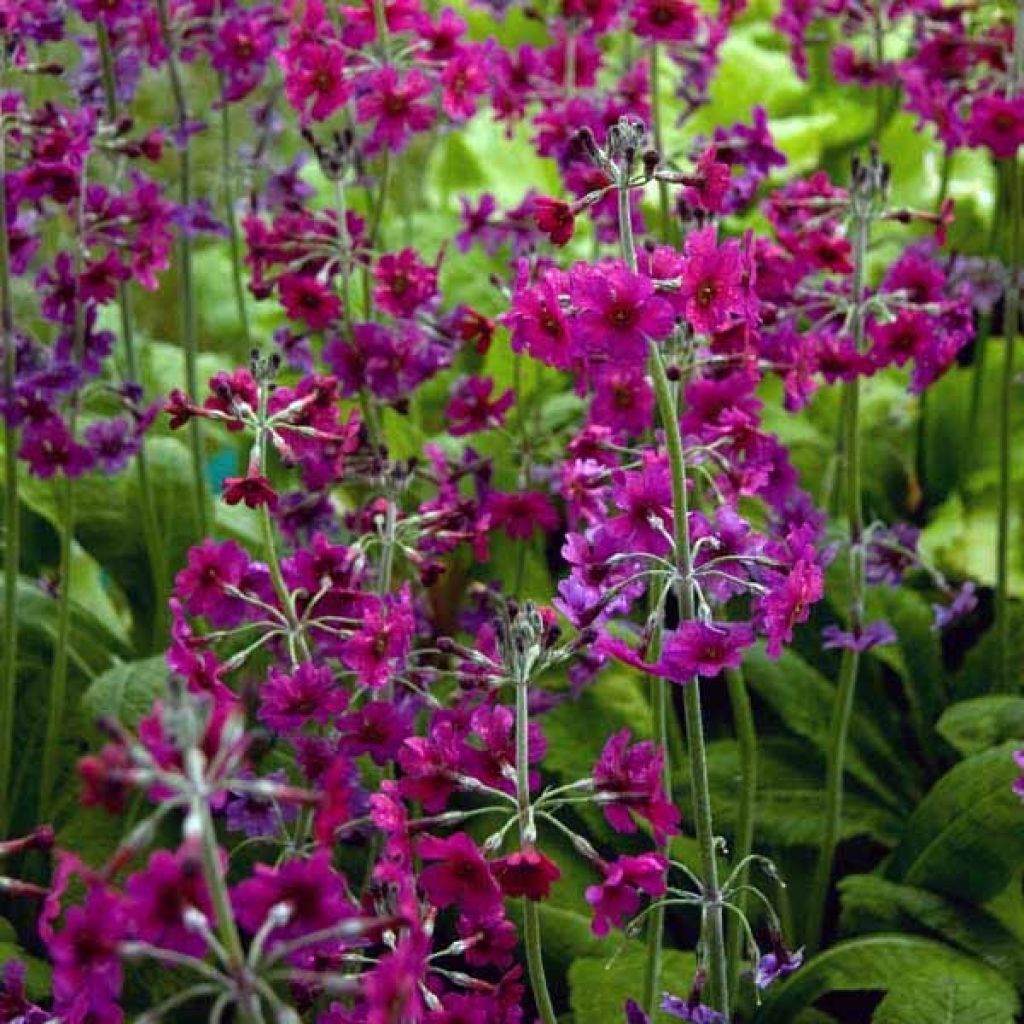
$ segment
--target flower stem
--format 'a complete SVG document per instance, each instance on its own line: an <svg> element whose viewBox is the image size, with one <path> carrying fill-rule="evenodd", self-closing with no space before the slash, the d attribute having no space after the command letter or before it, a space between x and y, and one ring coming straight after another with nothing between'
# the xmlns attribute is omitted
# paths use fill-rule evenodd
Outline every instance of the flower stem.
<svg viewBox="0 0 1024 1024"><path fill-rule="evenodd" d="M190 146L188 136L190 129L188 109L168 11L167 0L156 0L161 35L167 51L168 72L179 134L179 203L185 211L192 203L192 179ZM179 234L179 250L181 281L181 317L182 341L185 357L185 384L188 395L194 401L198 400L198 345L192 246L187 227L181 227ZM205 468L199 418L194 417L188 422L197 518L200 535L207 536L210 528Z"/></svg>
<svg viewBox="0 0 1024 1024"><path fill-rule="evenodd" d="M236 925L212 816L205 798L198 795L191 801L191 815L198 827L203 875L214 913L217 933L230 961L229 966L235 977L241 981L247 972L244 952ZM202 751L191 749L187 754L189 773L198 790L204 787L204 764ZM254 999L241 992L238 1004L241 1019L250 1024L260 1019L261 1015Z"/></svg>
<svg viewBox="0 0 1024 1024"><path fill-rule="evenodd" d="M252 342L248 311L242 273L242 254L237 214L235 209L234 172L229 104L223 97L222 86L221 127L221 155L223 186L223 199L225 219L227 224L233 288L244 345L243 357L247 358Z"/></svg>
<svg viewBox="0 0 1024 1024"><path fill-rule="evenodd" d="M745 680L741 670L726 670L726 678L740 757L740 786L736 829L733 854L733 863L740 864L751 855L753 849L754 827L754 815L757 787L757 739L754 720ZM730 989L735 992L738 988L742 955L743 933L738 924L729 934L728 953ZM741 889L737 902L738 909L745 915L749 895L741 888L747 884L748 868L742 868L735 885Z"/></svg>
<svg viewBox="0 0 1024 1024"><path fill-rule="evenodd" d="M708 985L713 1006L729 1020L729 997L723 914L712 816L706 751L703 729L699 682L695 676L684 688L684 716L690 767L694 823L700 855L705 904L703 946L707 950ZM651 344L650 368L659 412L665 434L672 483L674 536L677 576L676 593L682 621L694 619L694 603L685 460L677 410L663 361L657 348ZM657 941L660 956L660 932ZM653 970L649 961L647 971Z"/></svg>
<svg viewBox="0 0 1024 1024"><path fill-rule="evenodd" d="M997 640L999 656L997 688L1006 691L1013 687L1010 645L1009 550L1012 453L1011 414L1014 385L1015 351L1020 315L1021 220L1022 216L1021 171L1015 154L1007 163L1006 171L1009 194L1011 232L1004 305L1004 343L999 406L999 456L996 617ZM1015 97L1024 79L1024 0L1018 0L1013 67L1008 94L1011 99Z"/></svg>
<svg viewBox="0 0 1024 1024"><path fill-rule="evenodd" d="M161 649L168 632L167 617L167 561L163 546L161 528L149 470L144 440L136 457L136 472L138 477L143 531L153 585L153 647ZM134 320L129 287L126 282L118 282L118 300L124 360L124 377L134 383L142 383L134 337ZM114 64L108 33L102 19L96 21L103 82L108 117L111 124L117 124L118 110Z"/></svg>
<svg viewBox="0 0 1024 1024"><path fill-rule="evenodd" d="M529 842L533 825L530 806L529 760L529 712L528 708L529 678L521 660L517 658L517 676L515 681L516 749L516 774L520 840L521 846ZM523 903L524 945L529 979L541 1024L558 1024L548 988L543 959L538 903L525 897Z"/></svg>
<svg viewBox="0 0 1024 1024"><path fill-rule="evenodd" d="M663 137L660 95L660 49L655 41L651 46L649 59L652 130L654 147L659 154L663 154ZM667 244L673 245L677 244L672 216L668 182L659 179L658 184L659 205L662 240Z"/></svg>
<svg viewBox="0 0 1024 1024"><path fill-rule="evenodd" d="M9 241L7 228L6 173L6 120L0 115L0 341L3 347L4 398L6 414L4 420L4 598L3 673L0 682L0 838L6 836L10 818L11 802L9 793L13 753L14 712L17 683L18 621L17 612L17 590L20 550L20 520L17 459L18 433L13 421L14 388L16 373L16 358L13 328L13 302L11 290ZM6 54L0 52L0 81L4 77Z"/></svg>
<svg viewBox="0 0 1024 1024"><path fill-rule="evenodd" d="M843 653L827 748L825 826L811 896L807 945L816 949L822 937L829 886L841 822L846 743L852 714L860 653L848 647ZM850 590L849 628L855 637L861 632L865 593L861 472L861 444L859 418L860 392L859 378L855 376L844 384L843 398L845 492L849 536ZM870 224L870 210L859 210L854 206L854 254L852 328L855 345L858 351L863 350L865 273Z"/></svg>
<svg viewBox="0 0 1024 1024"><path fill-rule="evenodd" d="M63 712L66 702L71 593L71 567L74 526L74 494L72 477L66 476L61 480L60 507L60 557L58 575L57 615L53 666L48 695L47 714L42 759L39 798L40 820L44 820L49 813L57 774Z"/></svg>

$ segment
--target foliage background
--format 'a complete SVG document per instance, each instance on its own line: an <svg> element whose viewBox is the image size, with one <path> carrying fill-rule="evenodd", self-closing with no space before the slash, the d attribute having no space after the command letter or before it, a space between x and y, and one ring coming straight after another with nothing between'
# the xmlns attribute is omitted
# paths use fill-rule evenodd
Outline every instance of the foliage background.
<svg viewBox="0 0 1024 1024"><path fill-rule="evenodd" d="M899 630L900 645L870 651L862 671L848 757L839 905L832 909L834 945L771 995L756 1021L999 1022L1013 1020L1024 988L1024 813L1011 791L1013 742L1024 740L1024 699L1015 692L992 693L991 585L994 581L997 359L978 369L975 349L921 402L884 373L866 383L863 415L868 516L921 525L923 548L952 579L973 578L983 585L981 604L968 621L942 640L932 631L927 578L911 589L873 588L871 601ZM164 683L158 615L141 531L137 478L129 472L116 478L90 476L77 482L71 647L71 697L80 714L68 717L60 842L96 862L131 824L77 808L71 765L98 737L92 723L98 713L117 714L129 725L146 711ZM838 659L821 655L816 628L844 613L842 565L836 564L828 591L831 607L819 609L793 652L776 664L755 653L745 666L761 737L755 847L773 856L791 885L775 889L788 935L800 938L820 821L824 756ZM725 42L710 101L685 127L671 125L671 82L664 76L667 150L687 153L695 137L743 119L760 103L789 165L778 178L822 168L842 182L852 154L868 145L876 114L865 91L835 84L819 59L805 83L793 72L784 41L771 26L773 6L757 0ZM490 275L507 269L482 253L455 251L461 197L490 192L512 206L529 190L557 192L556 170L482 114L460 131L418 143L398 159L383 229L383 248L412 244L431 259L447 244L442 291L493 316L504 306ZM25 476L20 482L24 535L20 585L19 756L11 811L13 832L31 827L56 606L40 581L54 577L60 551L56 486ZM541 914L556 997L566 998L576 1024L618 1019L624 998L634 990L644 952L636 942L592 937L582 893L591 875L567 844L555 851L565 876ZM931 205L945 175L959 212L949 248L983 256L1002 244L995 175L986 154L961 150L947 167L941 149L894 100L887 103L880 149L891 166L894 205ZM641 678L620 667L548 718L548 771L565 782L586 774L607 735L626 725L642 738L651 736L651 711ZM203 240L196 255L202 378L247 359L232 290L227 242ZM159 421L146 442L171 567L179 567L197 533L186 445ZM183 380L174 269L154 295L135 290L146 394L164 394ZM783 414L778 396L766 395L766 426L786 440L810 490L819 489L834 449L839 396L823 390L800 417ZM476 369L521 392L525 428L539 442L577 408L555 373L538 365L521 380L502 334ZM738 755L724 692L706 687L715 823L728 840L735 826ZM447 445L442 412L449 377L422 390L407 415L388 412L385 428L396 455L418 454L426 440ZM547 600L559 575L558 556L538 539L526 562L526 593ZM1013 593L1024 595L1024 456L1014 459ZM217 132L196 138L198 192L217 202L222 185ZM505 44L544 40L543 27L516 8L498 29ZM257 541L251 513L217 505L219 534ZM12 908L12 927L0 920L0 961L32 942L27 922ZM163 85L150 80L138 107L155 125L172 122ZM253 335L264 346L280 322L274 304L250 302ZM673 951L666 956L664 984L679 989L693 973L693 954ZM576 825L599 846L612 838L598 812L581 807ZM217 478L228 475L245 455L208 437ZM1018 603L1014 628L1016 687L1024 682L1024 616ZM673 946L691 949L696 935L692 919L669 917ZM899 251L895 228L891 239L882 232L871 255L878 269ZM479 38L494 30L490 13L471 7L464 11ZM190 95L213 95L216 83L191 70ZM1016 452L1024 452L1024 403L1015 403ZM677 795L688 793L684 758L675 755ZM495 576L513 573L512 547L495 561ZM974 433L966 430L974 386L980 415ZM303 176L329 196L313 162ZM32 961L34 987L45 983L45 965ZM20 315L29 315L34 296L16 295ZM252 186L243 169L233 187L239 196ZM585 257L592 245L585 233L571 244ZM231 125L236 139L252 136L241 118ZM682 838L676 853L691 861L691 841ZM628 61L628 40L608 39Z"/></svg>

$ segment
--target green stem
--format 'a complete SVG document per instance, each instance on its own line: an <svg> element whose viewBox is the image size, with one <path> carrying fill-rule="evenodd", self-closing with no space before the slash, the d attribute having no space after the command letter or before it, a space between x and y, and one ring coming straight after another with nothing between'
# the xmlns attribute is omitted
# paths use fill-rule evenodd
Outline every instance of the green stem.
<svg viewBox="0 0 1024 1024"><path fill-rule="evenodd" d="M1011 243L1004 307L1005 332L999 403L999 461L996 620L999 657L998 689L1007 691L1013 688L1013 676L1011 660L1011 630L1009 585L1010 565L1010 514L1013 450L1012 446L1011 419L1013 397L1016 341L1019 330L1020 302L1018 279L1021 260L1021 229L1022 205L1020 172L1014 160L1010 167L1010 197Z"/></svg>
<svg viewBox="0 0 1024 1024"><path fill-rule="evenodd" d="M228 232L233 288L245 349L243 354L246 359L252 345L251 332L242 273L242 251L235 203L233 155L229 105L223 98L224 90L222 84L221 129L221 154L223 185L223 203Z"/></svg>
<svg viewBox="0 0 1024 1024"><path fill-rule="evenodd" d="M517 659L516 696L516 774L520 845L525 846L532 841L533 825L530 804L529 761L529 713L528 708L529 678L521 663L521 659ZM524 944L528 973L537 1011L542 1024L558 1024L548 988L543 958L538 903L528 898L523 898Z"/></svg>
<svg viewBox="0 0 1024 1024"><path fill-rule="evenodd" d="M184 209L192 204L192 189L191 150L188 137L189 114L166 0L156 0L161 35L168 54L167 58L168 72L178 129L182 136L179 142L179 202ZM192 243L187 230L183 228L179 234L179 250L181 281L181 318L182 340L185 356L185 389L193 402L199 398L197 315L195 297ZM195 494L197 521L201 536L209 535L210 521L202 437L199 417L193 417L189 424L189 436Z"/></svg>
<svg viewBox="0 0 1024 1024"><path fill-rule="evenodd" d="M166 557L163 546L161 528L148 465L144 441L136 457L136 472L138 477L143 531L153 585L154 610L153 625L153 647L161 649L168 633L167 608L168 589ZM134 321L130 291L126 282L120 282L118 288L118 300L125 373L125 378L134 383L142 383L134 337ZM111 124L116 124L118 117L114 65L109 36L102 19L98 19L96 24L107 113Z"/></svg>
<svg viewBox="0 0 1024 1024"><path fill-rule="evenodd" d="M733 854L734 863L740 863L750 856L753 850L755 804L757 788L757 738L749 694L741 670L730 670L725 673L740 756L740 782L737 821ZM738 990L744 936L742 928L737 925L729 932L728 955L730 990L734 992ZM748 894L742 891L736 899L738 908L742 913L747 914ZM747 884L749 869L744 867L735 883L740 887Z"/></svg>
<svg viewBox="0 0 1024 1024"><path fill-rule="evenodd" d="M17 653L18 645L17 590L20 548L20 521L17 456L18 432L13 423L13 411L16 358L13 328L13 302L11 290L9 240L7 229L6 172L6 119L0 116L0 343L3 347L4 394L7 413L4 423L4 492L4 597L3 674L0 683L0 838L7 835L11 808L10 785L13 751L14 713L17 683ZM0 81L4 76L6 55L0 52Z"/></svg>
<svg viewBox="0 0 1024 1024"><path fill-rule="evenodd" d="M620 235L620 244L623 261L634 274L637 270L637 259L630 215L629 198L629 192L627 186L623 185L617 189L618 211L618 219ZM628 168L623 174L623 178L628 180L629 174Z"/></svg>
<svg viewBox="0 0 1024 1024"><path fill-rule="evenodd" d="M852 714L860 653L849 648L843 651L838 687L830 725L830 738L827 751L825 825L811 896L808 945L813 951L821 941L831 874L841 823L846 743ZM849 536L850 590L849 628L855 637L861 633L865 594L861 468L861 444L859 419L860 379L855 377L844 384L843 401L845 492ZM852 328L855 345L859 352L864 348L864 308L865 274L871 210L854 210L854 262Z"/></svg>
<svg viewBox="0 0 1024 1024"><path fill-rule="evenodd" d="M1015 352L1020 316L1021 221L1022 217L1021 171L1015 154L1007 163L1006 172L1008 176L1011 234L1004 304L1004 351L999 404L999 462L996 621L999 662L998 688L1007 691L1013 688L1011 656L1009 573L1010 516L1012 456L1011 415L1014 385ZM1015 97L1024 79L1024 0L1018 0L1013 67L1008 94L1011 99Z"/></svg>
<svg viewBox="0 0 1024 1024"><path fill-rule="evenodd" d="M236 978L241 978L246 970L244 953L240 937L236 926L214 824L207 802L202 796L196 796L192 801L192 814L196 820L200 835L201 857L204 878L214 913L217 933L230 961L229 968ZM203 756L200 751L194 749L188 752L189 771L197 788L204 785ZM252 999L241 998L238 1005L242 1019L251 1024L259 1019L258 1010L254 1010Z"/></svg>
<svg viewBox="0 0 1024 1024"><path fill-rule="evenodd" d="M42 760L39 799L40 819L44 820L50 813L52 797L58 771L58 763L64 708L66 701L71 592L71 567L74 526L74 493L72 477L65 475L61 482L60 511L61 528L57 612L53 666L48 696L47 713Z"/></svg>
<svg viewBox="0 0 1024 1024"><path fill-rule="evenodd" d="M660 53L658 45L655 41L651 46L649 61L653 143L656 150L660 155L664 153L662 119L660 96ZM659 205L662 240L667 244L675 245L676 241L669 194L669 187L666 181L658 180Z"/></svg>
<svg viewBox="0 0 1024 1024"><path fill-rule="evenodd" d="M659 992L663 955L663 940L665 921L665 907L659 903L650 913L646 930L647 955L644 970L642 1005L650 1018L655 1014ZM668 688L664 678L653 675L650 679L653 720L653 736L663 752L663 787L667 798L671 799L672 787L671 761L668 740L668 719L669 699ZM650 657L655 659L660 651L663 624L659 623L651 642ZM668 841L660 851L667 857L670 853Z"/></svg>
<svg viewBox="0 0 1024 1024"><path fill-rule="evenodd" d="M694 826L700 854L705 903L703 944L708 956L708 985L713 1006L729 1020L729 997L723 914L711 807L706 748L704 739L699 683L695 676L684 688L685 725L690 766ZM692 620L695 612L686 484L686 466L677 410L660 352L652 343L649 363L659 414L664 430L672 483L674 540L677 575L676 592L682 621ZM652 969L648 962L647 973Z"/></svg>

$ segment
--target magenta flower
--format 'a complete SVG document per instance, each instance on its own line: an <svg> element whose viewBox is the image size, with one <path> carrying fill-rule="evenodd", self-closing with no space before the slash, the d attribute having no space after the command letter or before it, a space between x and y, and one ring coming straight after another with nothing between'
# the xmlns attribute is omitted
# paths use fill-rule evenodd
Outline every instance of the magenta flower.
<svg viewBox="0 0 1024 1024"><path fill-rule="evenodd" d="M569 286L562 272L552 271L544 275L533 287L519 286L513 296L511 307L501 319L511 330L511 346L515 352L527 351L530 355L549 366L559 369L568 369L577 350L559 297Z"/></svg>
<svg viewBox="0 0 1024 1024"><path fill-rule="evenodd" d="M781 655L782 645L792 640L794 626L808 619L811 606L823 597L824 588L822 571L819 566L805 559L800 559L791 570L759 603L761 626L767 637L766 651L772 658Z"/></svg>
<svg viewBox="0 0 1024 1024"><path fill-rule="evenodd" d="M231 889L231 900L238 923L252 936L264 924L271 909L283 903L289 907L290 915L286 923L273 929L268 937L271 944L330 928L356 912L346 899L345 878L331 867L329 850L319 850L307 859L291 858L283 861L279 867L259 863L254 866L252 876Z"/></svg>
<svg viewBox="0 0 1024 1024"><path fill-rule="evenodd" d="M384 253L379 257L373 273L375 283L374 298L381 309L398 318L410 319L437 295L438 266L425 264L414 249L405 249L396 253Z"/></svg>
<svg viewBox="0 0 1024 1024"><path fill-rule="evenodd" d="M544 532L550 532L556 529L559 523L558 513L546 495L540 492L524 491L505 493L494 491L488 495L486 507L495 527L502 528L511 539L528 540L538 528Z"/></svg>
<svg viewBox="0 0 1024 1024"><path fill-rule="evenodd" d="M317 666L309 662L303 662L292 672L288 674L273 666L268 678L260 690L259 719L278 732L289 732L301 729L309 723L326 724L346 707L347 693L336 683L331 669L327 665Z"/></svg>
<svg viewBox="0 0 1024 1024"><path fill-rule="evenodd" d="M671 482L666 461L647 451L639 471L620 471L613 477L613 497L615 506L622 510L620 514L612 517L602 528L614 545L623 552L646 552L657 555L665 555L670 549L674 517L672 502Z"/></svg>
<svg viewBox="0 0 1024 1024"><path fill-rule="evenodd" d="M63 928L47 942L53 966L53 991L57 1012L80 1011L84 1020L91 1011L94 1020L121 1021L120 1010L114 1005L122 985L123 971L118 952L118 945L129 936L129 919L124 901L111 890L95 883L90 886L83 904L69 909L65 916Z"/></svg>
<svg viewBox="0 0 1024 1024"><path fill-rule="evenodd" d="M451 58L446 60L440 76L442 109L455 122L467 120L475 113L478 99L487 92L489 81L485 63L488 54L486 46L460 47Z"/></svg>
<svg viewBox="0 0 1024 1024"><path fill-rule="evenodd" d="M663 781L663 752L650 742L641 742L630 746L630 730L624 729L608 738L593 771L593 783L598 794L615 796L615 802L600 802L606 821L619 833L631 834L637 832L636 817L642 818L650 822L656 842L660 845L678 830L680 815L678 810L666 797Z"/></svg>
<svg viewBox="0 0 1024 1024"><path fill-rule="evenodd" d="M374 122L366 146L368 152L375 152L385 148L397 152L402 149L410 135L428 130L436 119L436 109L425 100L433 90L432 82L421 72L413 69L402 74L392 66L385 66L365 78L365 91L357 101L356 111L359 124Z"/></svg>
<svg viewBox="0 0 1024 1024"><path fill-rule="evenodd" d="M967 125L967 133L970 144L975 147L986 146L998 159L1013 159L1018 150L1024 143L1024 93L1011 99L997 94L984 94L974 100Z"/></svg>
<svg viewBox="0 0 1024 1024"><path fill-rule="evenodd" d="M633 31L639 37L668 42L689 42L696 38L699 28L699 8L688 0L639 0L632 7Z"/></svg>
<svg viewBox="0 0 1024 1024"><path fill-rule="evenodd" d="M611 365L596 374L594 385L594 396L590 409L590 421L609 428L617 434L637 436L652 427L655 400L654 393L643 368Z"/></svg>
<svg viewBox="0 0 1024 1024"><path fill-rule="evenodd" d="M346 104L351 95L351 86L345 77L345 51L340 41L329 37L329 23L325 19L317 28L317 38L301 38L276 54L283 72L285 94L292 107L300 113L302 123L325 120Z"/></svg>
<svg viewBox="0 0 1024 1024"><path fill-rule="evenodd" d="M577 313L574 322L576 339L586 351L589 358L633 366L646 362L648 340L661 340L668 336L674 325L674 316L669 301L657 294L652 280L632 273L619 263L602 267L578 266L572 274L572 294Z"/></svg>
<svg viewBox="0 0 1024 1024"><path fill-rule="evenodd" d="M210 921L213 912L202 874L201 866L196 857L183 851L173 854L163 849L152 854L145 869L128 877L125 884L126 910L131 919L134 933L143 940L154 945L201 958L206 952L206 939L185 926L184 913L190 908L199 909Z"/></svg>
<svg viewBox="0 0 1024 1024"><path fill-rule="evenodd" d="M361 627L343 644L341 656L343 663L357 674L362 684L374 688L380 688L399 671L411 647L414 625L407 590L399 594L368 602L363 610Z"/></svg>
<svg viewBox="0 0 1024 1024"><path fill-rule="evenodd" d="M428 834L420 838L417 851L424 860L434 862L419 875L419 885L432 904L439 908L454 906L470 918L486 918L497 913L502 905L501 892L486 862L473 841L466 833L460 831L442 840Z"/></svg>
<svg viewBox="0 0 1024 1024"><path fill-rule="evenodd" d="M668 866L665 857L656 853L647 853L636 856L621 856L615 862L603 864L605 878L601 884L588 887L585 892L585 898L593 909L592 932L598 936L607 935L611 927L622 927L641 908L642 892L656 898L664 895L666 888L665 876Z"/></svg>
<svg viewBox="0 0 1024 1024"><path fill-rule="evenodd" d="M688 322L697 333L707 334L724 327L731 317L743 312L743 293L741 288L743 271L739 246L733 240L717 246L714 227L708 227L692 233L687 237L684 250L685 260L680 292Z"/></svg>
<svg viewBox="0 0 1024 1024"><path fill-rule="evenodd" d="M287 274L281 277L279 285L279 294L282 306L292 319L300 320L313 330L324 330L331 326L342 314L341 300L326 283L310 276L298 274Z"/></svg>
<svg viewBox="0 0 1024 1024"><path fill-rule="evenodd" d="M556 863L544 854L530 845L521 850L495 860L490 865L491 872L506 897L513 898L523 897L537 901L547 899L550 895L551 885L561 877L561 872Z"/></svg>
<svg viewBox="0 0 1024 1024"><path fill-rule="evenodd" d="M445 413L448 420L448 430L454 436L462 436L503 425L506 411L515 403L514 391L508 389L495 399L491 399L495 381L489 377L466 377L454 384Z"/></svg>
<svg viewBox="0 0 1024 1024"><path fill-rule="evenodd" d="M740 667L745 650L754 643L754 633L749 624L741 623L686 621L674 630L666 633L658 666L658 673L677 683L689 683L695 676L716 677L723 669Z"/></svg>

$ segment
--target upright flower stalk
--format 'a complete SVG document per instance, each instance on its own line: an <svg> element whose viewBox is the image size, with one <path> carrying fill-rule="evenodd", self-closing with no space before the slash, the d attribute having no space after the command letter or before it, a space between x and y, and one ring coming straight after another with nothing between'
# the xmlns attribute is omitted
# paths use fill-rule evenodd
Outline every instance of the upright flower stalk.
<svg viewBox="0 0 1024 1024"><path fill-rule="evenodd" d="M755 809L757 790L757 738L754 719L745 679L741 669L730 669L725 672L729 697L740 757L740 785L732 862L742 866L737 876L737 909L745 917L749 901L746 889L749 876L749 866L753 852ZM738 922L730 931L727 952L730 991L734 992L738 989L744 938L743 931Z"/></svg>
<svg viewBox="0 0 1024 1024"><path fill-rule="evenodd" d="M814 948L820 942L833 863L841 823L846 745L853 708L860 654L855 644L843 649L837 691L833 708L827 753L824 829L813 885L808 943ZM849 630L856 637L861 635L863 628L865 593L864 519L862 497L859 375L854 374L844 384L842 402L844 495L848 533L850 580ZM866 321L865 298L865 277L870 228L886 183L887 171L873 150L871 159L866 165L855 159L850 197L850 220L853 239L853 271L849 326L856 352L864 351Z"/></svg>
<svg viewBox="0 0 1024 1024"><path fill-rule="evenodd" d="M179 161L179 202L186 212L192 202L192 175L189 136L191 129L186 98L166 0L157 0L157 10L162 38L167 51L168 74L177 121ZM181 319L182 341L185 357L186 391L193 400L199 394L197 320L191 240L186 227L181 227L179 239ZM200 534L204 536L209 533L209 508L200 424L197 418L188 423L197 516Z"/></svg>
<svg viewBox="0 0 1024 1024"><path fill-rule="evenodd" d="M700 854L702 895L704 899L701 942L706 951L708 971L708 986L713 1006L729 1019L729 1000L724 928L724 908L719 880L698 677L694 677L684 688L684 716L690 767L694 825ZM676 578L675 589L681 620L690 622L695 617L685 459L679 423L679 414L662 358L656 347L651 344L650 366L659 413L665 434L672 486ZM665 750L664 737L658 737Z"/></svg>
<svg viewBox="0 0 1024 1024"><path fill-rule="evenodd" d="M529 771L529 683L536 647L528 641L519 642L526 630L518 630L518 620L513 626L511 661L514 669L515 705L516 795L518 827L521 849L532 847L536 840L536 826L531 805ZM543 959L538 902L525 895L522 900L523 926L523 940L530 983L541 1024L558 1024L548 988Z"/></svg>
<svg viewBox="0 0 1024 1024"><path fill-rule="evenodd" d="M701 860L702 915L701 944L707 958L708 985L713 1005L728 1019L729 1011L728 977L724 930L724 906L720 890L698 678L694 676L684 688L685 727L690 764L694 823ZM673 509L675 577L673 585L681 621L692 621L695 615L685 458L679 422L679 412L660 352L651 341L649 363L658 412L664 430L670 470ZM642 124L630 126L620 125L609 134L610 166L614 167L617 190L620 243L623 262L635 273L637 269L637 257L630 216L629 197L635 160L643 140ZM663 949L664 905L653 906L648 924L643 993L644 1006L649 1015L654 1014L658 993ZM663 677L654 677L652 698L655 741L662 751L665 792L670 796L672 779L668 739L668 684Z"/></svg>
<svg viewBox="0 0 1024 1024"><path fill-rule="evenodd" d="M17 588L19 569L19 538L20 528L17 457L18 433L13 420L13 410L16 357L14 339L6 190L6 119L0 111L0 341L3 347L3 370L5 410L4 425L4 616L2 676L0 680L0 838L6 835L10 812L9 794L13 749L14 710L17 682L18 625L17 618ZM0 84L5 80L6 46L0 46Z"/></svg>
<svg viewBox="0 0 1024 1024"><path fill-rule="evenodd" d="M999 468L998 501L996 623L999 658L999 688L1005 690L1012 688L1012 670L1010 648L1009 580L1010 517L1012 454L1011 409L1013 396L1016 340L1019 329L1020 310L1021 220L1024 213L1021 191L1021 172L1016 152L1005 161L1005 178L1009 192L1010 234L1009 256L1006 277L1004 312L1004 342L999 404ZM1024 82L1024 0L1018 0L1014 42L1013 65L1007 88L1007 100L1014 100Z"/></svg>

